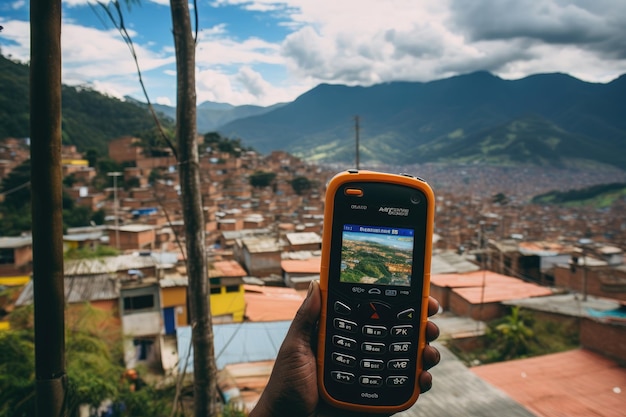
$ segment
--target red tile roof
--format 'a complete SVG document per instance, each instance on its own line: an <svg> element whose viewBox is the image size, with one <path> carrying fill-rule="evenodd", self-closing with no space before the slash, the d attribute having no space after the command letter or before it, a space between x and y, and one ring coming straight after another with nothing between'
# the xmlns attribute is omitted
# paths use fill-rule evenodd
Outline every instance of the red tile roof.
<svg viewBox="0 0 626 417"><path fill-rule="evenodd" d="M450 287L456 293L472 304L497 302L523 298L552 295L554 293L548 288L544 287L515 278L488 271L477 271L472 273L462 274L446 274L434 275L431 279L431 284L443 287Z"/></svg>
<svg viewBox="0 0 626 417"><path fill-rule="evenodd" d="M512 283L520 280L509 276L508 276L485 270L480 270L472 272L460 274L456 273L452 274L435 274L431 276L431 283L440 287L449 287L453 288L464 287L477 287L482 285L483 281L490 284L501 283Z"/></svg>
<svg viewBox="0 0 626 417"><path fill-rule="evenodd" d="M254 285L244 285L245 294L246 310L245 316L250 321L258 322L261 321L279 321L292 320L301 304L304 297L295 290L291 288L262 286Z"/></svg>
<svg viewBox="0 0 626 417"><path fill-rule="evenodd" d="M321 261L321 257L313 257L303 260L283 260L281 263L281 267L285 272L293 274L295 273L316 274L320 274Z"/></svg>
<svg viewBox="0 0 626 417"><path fill-rule="evenodd" d="M480 366L470 369L478 376L492 385L501 389L518 402L540 417L566 416L571 417L622 417L626 415L626 370L613 361L587 350L579 349L566 352L525 359Z"/></svg>
<svg viewBox="0 0 626 417"><path fill-rule="evenodd" d="M210 265L209 274L210 277L243 277L247 275L247 272L243 268L237 261L233 260L226 260L222 261L218 261L214 262Z"/></svg>

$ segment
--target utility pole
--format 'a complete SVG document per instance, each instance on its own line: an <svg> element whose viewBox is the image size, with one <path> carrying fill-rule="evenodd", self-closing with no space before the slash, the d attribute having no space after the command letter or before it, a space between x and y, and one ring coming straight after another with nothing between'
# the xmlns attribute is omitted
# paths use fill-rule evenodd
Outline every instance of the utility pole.
<svg viewBox="0 0 626 417"><path fill-rule="evenodd" d="M358 115L354 117L355 121L355 142L356 150L355 148L356 162L356 169L360 169L360 164L359 145L360 147L359 140L360 142L359 133L360 128L359 124L360 119Z"/></svg>
<svg viewBox="0 0 626 417"><path fill-rule="evenodd" d="M117 177L121 176L123 174L120 172L110 172L106 175L113 177L114 193L114 206L115 226L116 248L119 252L120 249L119 230L118 207L117 181Z"/></svg>
<svg viewBox="0 0 626 417"><path fill-rule="evenodd" d="M31 185L34 315L35 339L35 368L36 416L41 417L67 416L67 381L65 355L65 342L63 244L61 142L61 0L30 0L30 28L31 40L30 85Z"/></svg>

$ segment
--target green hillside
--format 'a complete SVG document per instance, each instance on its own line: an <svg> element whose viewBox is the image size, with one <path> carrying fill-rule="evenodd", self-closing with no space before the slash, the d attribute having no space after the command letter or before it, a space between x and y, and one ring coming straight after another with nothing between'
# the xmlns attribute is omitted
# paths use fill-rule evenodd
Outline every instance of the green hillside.
<svg viewBox="0 0 626 417"><path fill-rule="evenodd" d="M108 141L124 135L140 135L154 128L154 122L148 111L131 103L103 95L88 88L62 86L62 139L64 144L76 145L79 150L95 149L102 154L106 154ZM0 125L0 137L29 137L29 69L27 65L13 62L0 55ZM172 125L171 121L164 120L165 125Z"/></svg>
<svg viewBox="0 0 626 417"><path fill-rule="evenodd" d="M536 204L555 204L567 206L573 206L588 205L600 208L610 207L616 201L620 199L626 199L626 183L613 183L609 184L605 184L579 189L564 191L553 191L533 197L532 202Z"/></svg>

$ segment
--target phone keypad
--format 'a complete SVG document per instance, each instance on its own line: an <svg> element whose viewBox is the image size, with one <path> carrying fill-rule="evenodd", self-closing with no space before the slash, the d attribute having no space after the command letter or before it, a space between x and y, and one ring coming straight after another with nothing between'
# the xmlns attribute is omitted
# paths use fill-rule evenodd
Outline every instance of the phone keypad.
<svg viewBox="0 0 626 417"><path fill-rule="evenodd" d="M411 308L394 309L389 305L377 300L361 301L355 305L341 301L334 301L333 309L338 317L332 318L333 333L331 338L333 348L330 353L332 365L329 370L331 379L342 384L356 384L363 387L376 388L384 386L393 387L406 387L414 376L415 360L415 344L409 340L416 331L414 326L415 310ZM383 357L386 353L390 357Z"/></svg>

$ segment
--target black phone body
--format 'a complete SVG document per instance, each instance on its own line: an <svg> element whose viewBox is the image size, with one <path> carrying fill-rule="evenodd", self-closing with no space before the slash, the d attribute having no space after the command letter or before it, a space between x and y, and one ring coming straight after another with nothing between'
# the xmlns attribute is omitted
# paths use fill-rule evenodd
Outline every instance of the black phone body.
<svg viewBox="0 0 626 417"><path fill-rule="evenodd" d="M352 170L336 175L329 183L326 195L320 283L322 302L318 339L318 382L323 400L337 407L358 411L392 413L409 408L419 397L418 377L422 367L422 352L425 345L425 326L427 317L434 210L434 195L431 188L422 180L410 176Z"/></svg>

